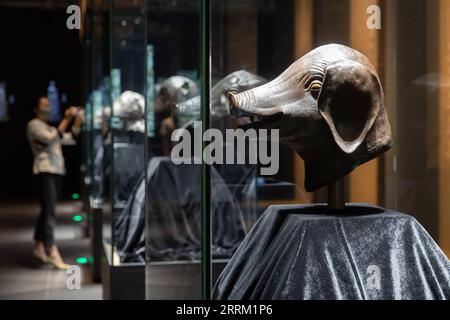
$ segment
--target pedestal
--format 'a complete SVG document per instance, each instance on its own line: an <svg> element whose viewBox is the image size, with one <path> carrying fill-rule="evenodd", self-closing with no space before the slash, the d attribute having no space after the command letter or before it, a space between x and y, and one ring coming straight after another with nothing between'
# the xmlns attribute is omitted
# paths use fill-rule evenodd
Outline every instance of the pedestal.
<svg viewBox="0 0 450 320"><path fill-rule="evenodd" d="M213 291L213 298L218 299L450 299L450 262L423 227L411 216L381 208L362 204L346 205L344 213L340 211L338 216L324 205L298 205L270 206L248 234L220 276Z"/></svg>

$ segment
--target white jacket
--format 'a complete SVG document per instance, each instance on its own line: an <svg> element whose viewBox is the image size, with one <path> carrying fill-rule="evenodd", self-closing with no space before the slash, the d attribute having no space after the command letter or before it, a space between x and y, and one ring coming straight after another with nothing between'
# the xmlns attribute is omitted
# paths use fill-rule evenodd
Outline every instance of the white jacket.
<svg viewBox="0 0 450 320"><path fill-rule="evenodd" d="M35 118L28 123L27 128L27 135L32 151L34 157L33 170L33 174L46 173L50 173L64 175L65 173L65 164L61 145L71 145L76 144L72 133L65 133L61 135L56 128L51 126L39 119Z"/></svg>

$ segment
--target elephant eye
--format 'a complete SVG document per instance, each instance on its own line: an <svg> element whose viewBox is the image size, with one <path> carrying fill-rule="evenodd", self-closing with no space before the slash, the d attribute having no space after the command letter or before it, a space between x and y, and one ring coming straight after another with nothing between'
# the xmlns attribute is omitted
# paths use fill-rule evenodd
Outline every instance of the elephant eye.
<svg viewBox="0 0 450 320"><path fill-rule="evenodd" d="M315 82L317 81L313 82L310 86L310 90L320 90L322 86L320 82L319 81Z"/></svg>
<svg viewBox="0 0 450 320"><path fill-rule="evenodd" d="M323 81L323 77L320 75L314 75L312 76L306 80L304 84L305 91L308 91L316 89L320 89Z"/></svg>
<svg viewBox="0 0 450 320"><path fill-rule="evenodd" d="M322 87L322 85L321 81L317 80L315 80L308 86L307 91L311 91L310 92L314 99L318 99L319 94Z"/></svg>

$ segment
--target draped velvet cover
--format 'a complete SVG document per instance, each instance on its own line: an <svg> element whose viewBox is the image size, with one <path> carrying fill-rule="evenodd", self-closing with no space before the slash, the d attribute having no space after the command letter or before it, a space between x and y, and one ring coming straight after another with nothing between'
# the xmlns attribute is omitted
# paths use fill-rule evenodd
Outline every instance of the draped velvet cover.
<svg viewBox="0 0 450 320"><path fill-rule="evenodd" d="M145 167L143 158L144 152L144 144L116 143L114 145L114 184L115 202L126 202L129 198L133 189L134 189Z"/></svg>
<svg viewBox="0 0 450 320"><path fill-rule="evenodd" d="M122 262L145 261L145 251L147 251L147 257L153 261L200 260L201 234L200 206L201 202L200 184L201 180L201 165L176 165L167 157L155 157L149 162L148 171L148 181L147 188L148 196L147 219L145 211L145 188L144 177L141 177L123 211L117 221L115 228L116 245ZM243 214L236 201L236 196L230 192L229 188L217 171L212 166L211 171L211 186L212 250L213 258L230 258L237 248L245 235L246 229ZM144 228L147 221L147 236Z"/></svg>
<svg viewBox="0 0 450 320"><path fill-rule="evenodd" d="M382 208L360 204L347 205L345 216L336 216L323 205L298 205L270 206L248 234L220 276L213 291L213 298L218 299L450 299L450 262L423 227L411 216Z"/></svg>

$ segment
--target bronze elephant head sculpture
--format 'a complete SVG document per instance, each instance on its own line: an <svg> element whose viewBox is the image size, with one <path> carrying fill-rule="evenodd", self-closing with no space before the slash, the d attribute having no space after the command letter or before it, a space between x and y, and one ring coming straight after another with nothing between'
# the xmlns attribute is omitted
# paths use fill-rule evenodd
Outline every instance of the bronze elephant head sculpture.
<svg viewBox="0 0 450 320"><path fill-rule="evenodd" d="M210 109L211 117L216 118L220 118L228 115L226 93L231 91L236 92L240 92L268 83L265 79L245 70L239 70L231 73L216 83L211 89L211 96ZM197 120L201 119L201 98L199 94L198 96L177 104L178 113L191 115L191 117Z"/></svg>
<svg viewBox="0 0 450 320"><path fill-rule="evenodd" d="M238 117L247 116L253 120L249 127L256 128L279 129L280 142L292 148L305 161L305 187L308 192L329 184L349 173L358 166L382 154L392 146L391 130L384 104L383 90L375 69L366 56L359 52L346 46L335 44L329 44L312 50L294 63L275 79L267 84L239 93L230 92L228 96L230 113Z"/></svg>

